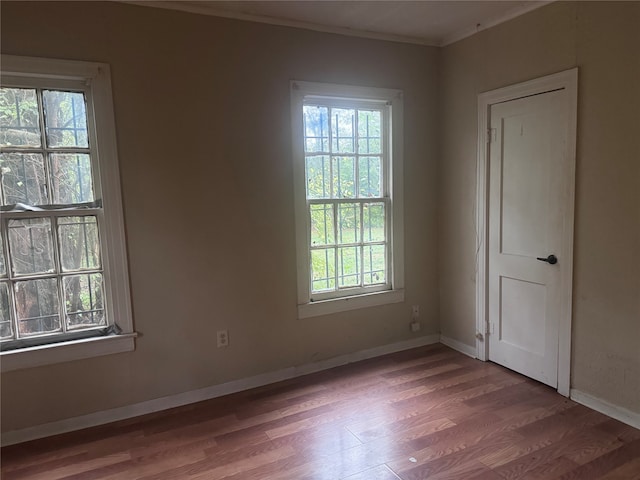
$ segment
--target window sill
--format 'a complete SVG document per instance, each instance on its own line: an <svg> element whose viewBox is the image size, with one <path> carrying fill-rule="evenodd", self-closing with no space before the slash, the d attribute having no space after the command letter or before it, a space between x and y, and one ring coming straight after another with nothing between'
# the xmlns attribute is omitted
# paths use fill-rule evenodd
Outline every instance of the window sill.
<svg viewBox="0 0 640 480"><path fill-rule="evenodd" d="M135 350L135 343L136 333L123 334L71 341L7 351L0 353L0 370L4 372L88 358L124 352Z"/></svg>
<svg viewBox="0 0 640 480"><path fill-rule="evenodd" d="M298 318L306 318L331 314L358 309L395 303L399 303L404 301L404 290L391 290L387 291L373 293L314 302L298 305Z"/></svg>

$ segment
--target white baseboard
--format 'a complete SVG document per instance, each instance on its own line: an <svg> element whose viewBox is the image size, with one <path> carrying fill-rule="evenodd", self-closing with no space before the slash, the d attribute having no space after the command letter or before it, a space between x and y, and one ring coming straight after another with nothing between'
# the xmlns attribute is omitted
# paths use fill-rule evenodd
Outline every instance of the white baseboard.
<svg viewBox="0 0 640 480"><path fill-rule="evenodd" d="M363 360L440 342L440 335L434 334L413 339L363 350L321 361L283 369L276 371L191 391L117 408L93 413L49 423L3 433L0 442L2 446L10 445L126 419L155 412L202 401L246 390L332 368Z"/></svg>
<svg viewBox="0 0 640 480"><path fill-rule="evenodd" d="M570 398L576 402L588 407L601 413L638 429L640 429L640 413L634 412L610 403L606 401L590 395L575 389L570 389Z"/></svg>
<svg viewBox="0 0 640 480"><path fill-rule="evenodd" d="M441 335L440 338L440 343L441 343L457 351L473 358L477 358L476 348L463 343L445 336Z"/></svg>

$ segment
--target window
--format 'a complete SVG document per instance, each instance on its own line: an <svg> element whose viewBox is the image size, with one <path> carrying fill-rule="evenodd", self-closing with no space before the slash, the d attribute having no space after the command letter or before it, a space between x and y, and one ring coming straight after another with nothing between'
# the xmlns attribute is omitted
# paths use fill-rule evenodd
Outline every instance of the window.
<svg viewBox="0 0 640 480"><path fill-rule="evenodd" d="M3 370L18 368L134 349L115 138L108 65L18 57L3 55L0 94L0 340Z"/></svg>
<svg viewBox="0 0 640 480"><path fill-rule="evenodd" d="M352 87L302 82L291 82L292 100L293 144L297 241L298 278L298 309L300 317L315 316L363 307L403 301L402 196L402 93L396 90Z"/></svg>

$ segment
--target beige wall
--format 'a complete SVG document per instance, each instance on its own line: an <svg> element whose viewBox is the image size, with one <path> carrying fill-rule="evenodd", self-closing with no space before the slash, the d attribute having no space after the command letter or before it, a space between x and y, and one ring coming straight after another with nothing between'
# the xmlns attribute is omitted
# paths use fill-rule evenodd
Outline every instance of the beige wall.
<svg viewBox="0 0 640 480"><path fill-rule="evenodd" d="M440 319L443 335L474 346L475 318L475 233L474 221L477 109L478 93L579 66L579 86L573 310L572 388L640 413L640 28L640 2L569 2L553 4L444 48L440 66L442 137L439 171L439 245Z"/></svg>
<svg viewBox="0 0 640 480"><path fill-rule="evenodd" d="M2 430L8 431L161 397L417 337L409 331L411 304L421 305L422 335L437 333L435 177L435 133L436 49L403 44L346 37L114 3L2 3L2 53L107 62L111 65L129 256L135 327L141 334L134 352L2 374ZM397 88L405 91L405 148L406 302L311 319L296 319L296 280L289 98L289 79ZM231 347L216 349L216 330L229 328Z"/></svg>

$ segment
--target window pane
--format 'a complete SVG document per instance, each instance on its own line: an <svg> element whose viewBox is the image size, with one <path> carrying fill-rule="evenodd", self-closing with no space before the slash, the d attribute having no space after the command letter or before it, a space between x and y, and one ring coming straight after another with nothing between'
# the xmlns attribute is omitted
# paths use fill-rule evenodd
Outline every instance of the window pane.
<svg viewBox="0 0 640 480"><path fill-rule="evenodd" d="M40 147L41 141L39 123L39 114L36 89L0 88L0 144L3 146L21 146Z"/></svg>
<svg viewBox="0 0 640 480"><path fill-rule="evenodd" d="M333 206L329 204L315 204L310 206L311 226L311 246L333 244L335 241L334 228L334 224L333 220L334 216L333 210Z"/></svg>
<svg viewBox="0 0 640 480"><path fill-rule="evenodd" d="M359 160L359 197L363 197L367 198L372 197L382 197L382 181L381 157L361 157Z"/></svg>
<svg viewBox="0 0 640 480"><path fill-rule="evenodd" d="M384 203L371 203L363 205L364 239L365 242L376 242L385 241L385 214L384 210L385 208Z"/></svg>
<svg viewBox="0 0 640 480"><path fill-rule="evenodd" d="M5 261L3 240L1 234L0 236L0 277L5 277L6 275L6 265Z"/></svg>
<svg viewBox="0 0 640 480"><path fill-rule="evenodd" d="M82 92L72 92L44 90L43 97L47 143L48 147L88 147L88 141L86 111L84 95Z"/></svg>
<svg viewBox="0 0 640 480"><path fill-rule="evenodd" d="M349 243L355 243L359 241L360 237L360 231L361 227L360 220L360 204L341 204L338 208L338 242L342 244Z"/></svg>
<svg viewBox="0 0 640 480"><path fill-rule="evenodd" d="M73 204L77 203L90 202L94 200L93 187L90 156L86 154L53 154L50 156L51 166L51 174L53 193L53 202L57 204Z"/></svg>
<svg viewBox="0 0 640 480"><path fill-rule="evenodd" d="M305 105L303 108L304 132L305 138L305 152L329 152L329 146L328 108L315 106Z"/></svg>
<svg viewBox="0 0 640 480"><path fill-rule="evenodd" d="M312 250L311 253L312 287L312 292L331 290L335 290L335 249L331 248L326 249Z"/></svg>
<svg viewBox="0 0 640 480"><path fill-rule="evenodd" d="M59 307L57 284L57 279L42 279L17 282L15 286L16 292L16 308L20 336L26 336L58 331L60 330Z"/></svg>
<svg viewBox="0 0 640 480"><path fill-rule="evenodd" d="M355 159L352 157L332 157L333 179L332 185L333 189L333 198L355 198Z"/></svg>
<svg viewBox="0 0 640 480"><path fill-rule="evenodd" d="M344 247L338 249L338 285L340 288L345 287L358 286L360 283L360 247Z"/></svg>
<svg viewBox="0 0 640 480"><path fill-rule="evenodd" d="M381 133L381 111L358 111L358 152L361 154L378 154L382 153Z"/></svg>
<svg viewBox="0 0 640 480"><path fill-rule="evenodd" d="M386 282L386 266L385 245L368 245L364 247L364 257L363 261L364 265L364 281L365 285L377 284Z"/></svg>
<svg viewBox="0 0 640 480"><path fill-rule="evenodd" d="M0 338L4 339L8 338L12 338L13 334L10 314L9 295L9 287L8 283L4 282L0 282Z"/></svg>
<svg viewBox="0 0 640 480"><path fill-rule="evenodd" d="M355 145L355 110L351 109L342 109L332 108L331 114L332 148L333 153L354 153Z"/></svg>
<svg viewBox="0 0 640 480"><path fill-rule="evenodd" d="M63 271L69 271L87 269L96 269L100 268L100 247L96 217L92 216L85 216L81 217L61 217L58 221L58 233L60 253L60 258Z"/></svg>
<svg viewBox="0 0 640 480"><path fill-rule="evenodd" d="M307 198L331 198L331 193L330 156L311 156L306 158Z"/></svg>
<svg viewBox="0 0 640 480"><path fill-rule="evenodd" d="M63 277L64 292L65 304L67 316L67 325L69 329L79 329L93 327L106 324L105 319L103 297L102 274L96 273L97 274L77 275Z"/></svg>
<svg viewBox="0 0 640 480"><path fill-rule="evenodd" d="M20 203L28 205L42 205L48 203L45 172L44 167L44 157L40 154L1 153L0 156L0 169L2 188L2 202L5 206Z"/></svg>
<svg viewBox="0 0 640 480"><path fill-rule="evenodd" d="M9 243L11 254L12 270L15 275L23 275L41 273L54 272L53 252L50 220L46 218L32 218L34 219L9 220L8 227L9 239Z"/></svg>

